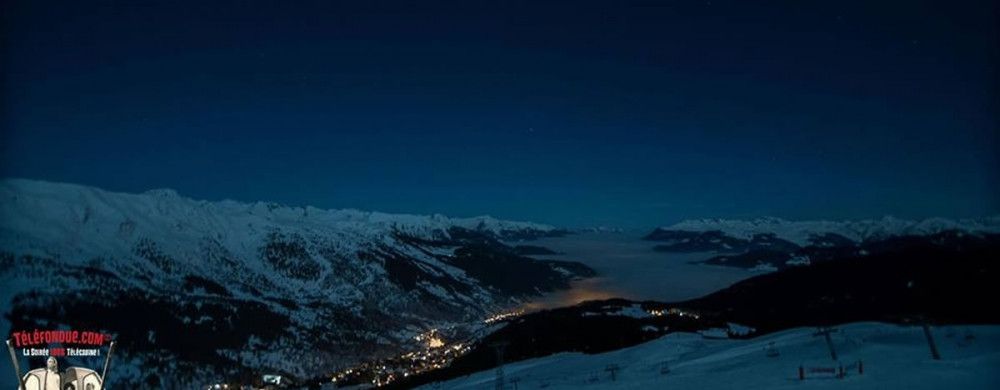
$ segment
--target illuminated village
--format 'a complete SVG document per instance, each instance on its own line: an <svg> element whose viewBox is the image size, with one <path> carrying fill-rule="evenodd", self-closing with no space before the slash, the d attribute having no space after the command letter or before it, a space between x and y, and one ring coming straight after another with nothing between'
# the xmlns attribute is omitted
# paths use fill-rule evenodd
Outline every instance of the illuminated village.
<svg viewBox="0 0 1000 390"><path fill-rule="evenodd" d="M376 387L383 386L402 378L447 366L456 358L465 354L471 349L472 342L455 342L450 344L438 333L437 329L433 329L414 337L425 346L422 350L410 352L393 358L363 363L332 375L331 381L339 385L369 383Z"/></svg>
<svg viewBox="0 0 1000 390"><path fill-rule="evenodd" d="M650 309L646 311L652 316L657 317L668 316L689 317L695 319L699 319L700 317L698 314L680 309L676 308L671 308L666 310L654 309Z"/></svg>
<svg viewBox="0 0 1000 390"><path fill-rule="evenodd" d="M354 385L368 383L376 387L384 386L399 379L448 366L455 359L469 352L475 344L479 336L475 336L464 341L449 341L436 329L431 329L414 337L415 340L423 345L423 349L411 352L392 358L364 363L334 374L331 379L334 383L342 385ZM524 314L525 310L518 309L495 314L485 318L474 333L480 333L488 327L512 320Z"/></svg>
<svg viewBox="0 0 1000 390"><path fill-rule="evenodd" d="M400 379L448 366L455 359L468 353L476 344L478 336L459 342L451 342L443 337L437 329L432 329L413 338L424 345L423 349L392 358L364 363L334 374L331 379L333 383L344 386L370 383L374 387L384 386ZM676 308L667 309L645 309L644 312L651 317L674 317L697 320L701 316L695 313ZM511 321L525 314L524 310L518 309L495 314L484 319L481 324L489 326Z"/></svg>

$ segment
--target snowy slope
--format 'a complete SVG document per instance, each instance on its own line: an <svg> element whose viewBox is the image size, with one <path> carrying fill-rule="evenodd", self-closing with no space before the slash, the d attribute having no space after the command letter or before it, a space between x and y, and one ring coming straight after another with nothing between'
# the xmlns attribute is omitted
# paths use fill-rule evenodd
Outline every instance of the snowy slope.
<svg viewBox="0 0 1000 390"><path fill-rule="evenodd" d="M560 234L553 226L499 220L491 217L455 218L282 206L270 203L210 202L185 198L170 190L156 190L138 194L115 193L84 186L25 180L4 180L0 182L0 281L5 287L0 295L1 329L64 326L108 330L125 340L122 356L131 356L132 372L116 375L122 379L156 383L161 378L142 378L150 372L191 372L193 384L201 383L196 368L213 361L236 372L245 369L272 370L306 377L372 357L397 353L415 344L414 336L428 329L479 320L499 308L516 304L528 294L566 287L581 268L565 262L537 262L507 253L500 241ZM489 255L489 261L503 261L503 268L535 277L517 279L518 286L491 281L479 255ZM185 334L181 340L169 334Z"/></svg>
<svg viewBox="0 0 1000 390"><path fill-rule="evenodd" d="M855 323L839 327L833 338L840 360L832 361L823 338L814 336L815 328L799 328L747 340L728 340L706 339L695 333L673 333L656 340L625 349L594 355L566 353L505 365L505 379L517 379L517 388L578 389L650 389L659 388L682 389L831 389L840 388L863 389L995 389L1000 387L1000 326L950 326L933 329L943 360L931 360L921 328L877 323ZM445 382L426 385L422 389L481 389L494 387L495 372L490 370ZM798 367L829 367L850 366L860 360L865 373L860 374L851 366L845 379L837 379L810 375L802 382L798 377ZM607 369L611 364L620 367L613 382ZM779 357L767 357L769 345L778 351ZM515 388L509 381L506 388Z"/></svg>
<svg viewBox="0 0 1000 390"><path fill-rule="evenodd" d="M184 198L172 190L153 190L140 194L112 193L95 188L77 185L13 179L0 181L0 219L6 232L1 243L6 248L32 249L20 238L28 236L47 240L43 243L47 251L64 250L68 247L84 250L83 254L106 253L107 249L123 252L123 240L108 239L112 233L122 237L139 233L179 239L220 232L222 241L233 242L259 237L273 227L293 227L300 232L330 233L358 239L344 241L353 246L359 241L384 239L391 233L400 232L427 239L447 237L449 227L460 227L494 234L502 238L520 233L547 233L557 230L551 226L525 222L506 221L487 216L468 218L450 218L440 215L425 216L421 215L390 214L352 210L327 210L310 207L290 207L272 203L242 203L233 201L209 202ZM76 244L81 241L104 244L110 246L79 248Z"/></svg>
<svg viewBox="0 0 1000 390"><path fill-rule="evenodd" d="M774 234L778 238L790 241L802 247L811 244L813 238L830 233L842 236L855 242L907 235L930 235L952 230L957 230L972 233L1000 233L1000 215L976 219L960 219L956 220L937 218L914 221L888 217L880 219L849 221L791 221L778 218L763 218L748 220L720 219L708 219L688 220L658 229L666 231L679 231L698 232L719 231L730 237L748 240L759 234Z"/></svg>

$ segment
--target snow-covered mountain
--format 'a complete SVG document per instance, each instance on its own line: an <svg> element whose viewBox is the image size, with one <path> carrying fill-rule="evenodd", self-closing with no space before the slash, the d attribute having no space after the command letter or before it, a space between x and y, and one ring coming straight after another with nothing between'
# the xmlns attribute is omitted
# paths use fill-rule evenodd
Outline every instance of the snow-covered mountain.
<svg viewBox="0 0 1000 390"><path fill-rule="evenodd" d="M570 280L593 275L590 269L578 263L530 260L501 243L564 233L554 227L532 223L504 221L489 217L455 218L282 206L270 203L212 202L185 198L170 190L156 190L138 194L115 193L85 186L25 180L4 180L0 184L0 308L4 314L3 329L44 329L66 326L104 330L118 335L123 363L115 373L116 382L147 388L190 388L208 378L271 371L309 377L362 360L395 353L418 344L414 337L427 330L478 321L492 312L538 293L567 287Z"/></svg>
<svg viewBox="0 0 1000 390"><path fill-rule="evenodd" d="M1000 240L1000 215L985 218L952 220L939 218L911 221L888 217L876 220L844 221L791 221L775 218L764 218L748 220L707 219L683 221L673 225L658 228L645 236L645 240L658 242L652 249L661 252L716 252L721 254L704 262L709 264L766 270L773 270L791 266L805 265L816 261L865 255L900 245L911 245L918 241L944 246L962 246L984 241Z"/></svg>
<svg viewBox="0 0 1000 390"><path fill-rule="evenodd" d="M724 219L709 219L687 220L657 229L663 231L708 232L720 232L729 237L746 240L751 240L755 235L772 234L777 238L789 241L800 246L806 246L825 236L832 234L846 238L857 243L864 241L907 235L924 236L949 231L962 231L972 233L1000 233L1000 216L972 219L955 219L933 218L916 221L887 217L880 219L849 221L791 221L772 217L746 220Z"/></svg>
<svg viewBox="0 0 1000 390"><path fill-rule="evenodd" d="M402 389L439 382L429 388L465 388L490 384L489 371L497 364L492 344L504 341L508 376L520 378L523 388L733 388L773 388L787 380L794 380L797 365L813 359L830 362L822 337L814 338L809 330L807 342L819 348L805 354L793 353L776 341L782 357L769 356L766 348L773 335L804 327L822 327L870 321L912 326L923 322L937 325L1000 324L1000 315L989 309L989 298L1000 294L996 280L1000 270L1000 242L992 241L966 246L934 246L921 239L916 246L901 246L862 258L849 257L752 277L705 296L680 302L632 301L621 299L584 302L576 305L523 314L486 337L467 354L439 371L410 377L395 388ZM716 343L715 338L751 339L747 341L727 341L723 349L747 351L746 359L735 360L704 358L709 350L685 350L687 342L676 344L664 340L674 337L690 340L693 345ZM906 387L908 376L883 371L886 375L868 383L875 388ZM890 345L876 345L862 357L870 367L891 365L880 351ZM854 339L844 346L836 340L844 366L852 363ZM996 338L976 346L996 358L998 343ZM619 365L620 382L610 382L608 365ZM717 363L693 370L679 370L681 366L694 367L696 361ZM917 345L924 340L918 326L909 340ZM942 352L946 360L958 358L958 352ZM667 374L659 371L664 363L671 369ZM717 375L731 375L721 382ZM795 382L807 388L810 382ZM903 356L913 351L897 351Z"/></svg>
<svg viewBox="0 0 1000 390"><path fill-rule="evenodd" d="M920 327L878 323L853 323L841 327L831 336L840 361L832 361L823 337L815 337L816 328L797 328L747 340L711 339L696 333L672 333L650 342L601 354L565 353L512 363L504 367L504 378L509 388L585 389L786 389L819 389L840 388L863 389L933 389L950 388L973 389L995 389L1000 382L996 367L1000 365L1000 326L947 326L933 329L943 360L932 360ZM452 380L425 385L424 389L478 389L495 387L496 375L492 369ZM836 378L841 366L845 369L843 378ZM799 366L803 367L804 379L799 379Z"/></svg>

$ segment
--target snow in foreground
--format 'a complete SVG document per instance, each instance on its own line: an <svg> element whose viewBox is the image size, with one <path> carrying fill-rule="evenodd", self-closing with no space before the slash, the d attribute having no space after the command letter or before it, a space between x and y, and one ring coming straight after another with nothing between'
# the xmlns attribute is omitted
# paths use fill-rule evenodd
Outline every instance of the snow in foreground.
<svg viewBox="0 0 1000 390"><path fill-rule="evenodd" d="M516 380L517 389L595 389L614 388L633 389L656 388L685 389L841 389L999 389L1000 382L1000 326L946 326L932 329L943 360L932 360L921 328L875 323L856 323L839 327L832 337L841 362L832 361L823 336L814 336L815 328L799 328L748 340L705 339L696 334L676 333L634 347L597 355L566 353L510 364L505 367L506 378ZM489 370L447 382L425 385L422 389L473 389L494 388L495 371ZM849 368L845 379L808 374L806 380L799 380L799 367L837 367L841 364ZM613 382L608 368L613 365L620 367ZM862 360L864 373L859 375L854 363ZM506 389L515 389L515 384L508 381Z"/></svg>

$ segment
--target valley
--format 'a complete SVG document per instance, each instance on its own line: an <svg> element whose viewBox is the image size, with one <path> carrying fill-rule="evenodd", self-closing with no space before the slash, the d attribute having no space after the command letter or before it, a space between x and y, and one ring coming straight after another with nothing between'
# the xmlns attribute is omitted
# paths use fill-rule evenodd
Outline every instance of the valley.
<svg viewBox="0 0 1000 390"><path fill-rule="evenodd" d="M535 307L554 307L570 305L587 300L616 297L640 300L678 301L698 297L728 286L737 281L753 276L757 273L741 269L705 266L697 263L715 256L715 252L677 253L665 253L653 251L651 242L641 240L646 232L628 231L624 232L587 232L554 238L540 238L532 243L551 249L560 254L554 255L535 256L540 258L578 261L594 269L598 277L574 282L571 289L547 295L541 300L535 302Z"/></svg>
<svg viewBox="0 0 1000 390"><path fill-rule="evenodd" d="M495 364L489 344L498 340L511 343L508 358L514 361L573 351L599 353L633 346L678 332L728 334L742 328L751 329L744 337L829 322L880 321L907 322L922 314L947 323L967 321L992 323L996 317L979 316L961 302L985 295L983 275L994 275L993 264L981 262L998 248L998 219L907 221L792 222L775 219L752 221L686 221L650 232L574 230L535 223L505 221L490 217L456 218L294 207L271 203L212 202L189 199L168 189L128 195L77 185L20 180L0 181L0 278L3 282L4 331L69 327L105 332L120 341L118 381L135 387L177 389L212 383L246 384L263 374L278 375L310 388L332 383L405 388L475 372ZM918 308L935 282L947 293ZM833 277L855 280L844 289Z"/></svg>

